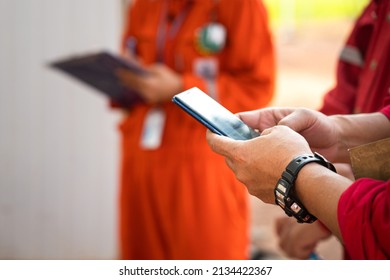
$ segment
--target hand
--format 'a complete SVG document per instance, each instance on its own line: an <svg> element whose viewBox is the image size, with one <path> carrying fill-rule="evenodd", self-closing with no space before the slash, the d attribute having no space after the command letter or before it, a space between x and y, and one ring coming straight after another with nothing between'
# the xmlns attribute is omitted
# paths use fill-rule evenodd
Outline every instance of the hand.
<svg viewBox="0 0 390 280"><path fill-rule="evenodd" d="M152 104L157 104L164 101L170 100L172 96L178 93L183 90L182 80L180 75L175 72L168 67L162 64L154 64L147 68L149 75L141 76L124 69L120 69L117 73L124 85L137 91L141 94L145 101Z"/></svg>
<svg viewBox="0 0 390 280"><path fill-rule="evenodd" d="M286 126L274 126L276 127L264 130L261 136L247 141L238 141L212 133L211 131L207 131L207 141L213 151L225 157L227 165L235 174L237 179L246 185L250 194L255 196L267 203L274 203L274 195L273 191L277 182L285 168L292 159L297 156L303 154L311 153L309 146L303 137Z"/></svg>
<svg viewBox="0 0 390 280"><path fill-rule="evenodd" d="M134 47L127 47L129 48L125 48L122 53L122 57L130 62L134 64L136 64L140 65L140 66L144 64L142 57L138 56L135 52Z"/></svg>
<svg viewBox="0 0 390 280"><path fill-rule="evenodd" d="M298 223L295 219L288 217L281 217L276 219L276 232L279 238L279 245L281 249L285 252L288 257L296 259L308 259L310 255L315 249L319 242L331 236L331 232L322 225L317 221L311 224L302 224Z"/></svg>
<svg viewBox="0 0 390 280"><path fill-rule="evenodd" d="M237 114L243 121L251 127L263 131L263 130L276 125L284 125L289 127L303 136L309 144L312 150L318 152L331 160L335 159L338 151L338 135L336 127L332 120L323 114L314 110L293 108L269 108L260 110L250 111Z"/></svg>

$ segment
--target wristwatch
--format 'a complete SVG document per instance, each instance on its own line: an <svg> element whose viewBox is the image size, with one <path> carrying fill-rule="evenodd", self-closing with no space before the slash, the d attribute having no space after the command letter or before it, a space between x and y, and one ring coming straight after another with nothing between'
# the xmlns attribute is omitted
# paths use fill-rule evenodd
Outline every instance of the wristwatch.
<svg viewBox="0 0 390 280"><path fill-rule="evenodd" d="M309 213L309 212L303 205L296 195L294 189L295 181L297 177L300 170L308 163L315 162L335 172L336 170L332 163L328 161L322 156L316 152L312 154L301 155L293 159L287 166L281 177L278 181L274 190L275 198L275 203L281 207L285 212L288 216L292 216L296 218L299 223L312 223L318 219L315 216Z"/></svg>

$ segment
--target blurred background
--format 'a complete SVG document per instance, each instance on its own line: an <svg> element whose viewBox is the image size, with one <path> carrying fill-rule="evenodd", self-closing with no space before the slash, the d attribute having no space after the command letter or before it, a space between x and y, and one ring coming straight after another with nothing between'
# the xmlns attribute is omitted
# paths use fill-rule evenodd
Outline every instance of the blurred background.
<svg viewBox="0 0 390 280"><path fill-rule="evenodd" d="M47 64L53 60L64 56L105 49L116 53L119 47L125 0L37 0L25 1L0 0L0 240L0 259L117 259L117 206L118 148L117 123L120 117L117 112L110 109L105 98L91 89L49 68ZM355 18L368 1L364 0L339 1L335 0L264 0L269 12L277 56L278 74L276 95L271 105L280 106L303 106L315 109L320 105L322 96L334 84L334 75L338 54ZM283 257L277 246L272 222L274 217L283 214L277 206L267 205L252 197L252 246L275 253L279 257ZM319 247L320 254L325 258L336 259L341 258L341 247L333 238Z"/></svg>

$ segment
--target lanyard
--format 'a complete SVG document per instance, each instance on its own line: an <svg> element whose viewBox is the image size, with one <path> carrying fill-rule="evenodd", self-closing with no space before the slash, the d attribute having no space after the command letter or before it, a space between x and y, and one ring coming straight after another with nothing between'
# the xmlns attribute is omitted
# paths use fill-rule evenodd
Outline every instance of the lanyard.
<svg viewBox="0 0 390 280"><path fill-rule="evenodd" d="M180 28L184 22L186 17L188 14L193 3L193 0L185 0L184 6L168 28L168 18L167 20L168 12L168 0L164 0L162 7L162 11L160 17L159 24L157 32L156 44L157 48L157 62L164 62L164 51L167 40L167 38L172 39L176 36Z"/></svg>

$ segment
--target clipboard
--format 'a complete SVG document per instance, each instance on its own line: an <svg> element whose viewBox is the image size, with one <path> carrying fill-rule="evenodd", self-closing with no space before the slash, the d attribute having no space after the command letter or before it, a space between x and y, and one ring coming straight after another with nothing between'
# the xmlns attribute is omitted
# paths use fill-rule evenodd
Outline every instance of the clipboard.
<svg viewBox="0 0 390 280"><path fill-rule="evenodd" d="M149 73L139 65L126 60L118 56L105 51L101 51L94 53L67 57L49 63L49 66L54 69L58 70L83 83L95 89L109 98L116 104L126 108L131 106L138 102L142 102L142 98L136 91L124 86L116 75L116 70L123 68L127 69L132 72L141 75L146 75Z"/></svg>
<svg viewBox="0 0 390 280"><path fill-rule="evenodd" d="M366 177L379 180L388 180L390 177L390 138L388 138L377 141L349 149L349 153L351 161L352 170L356 179Z"/></svg>

